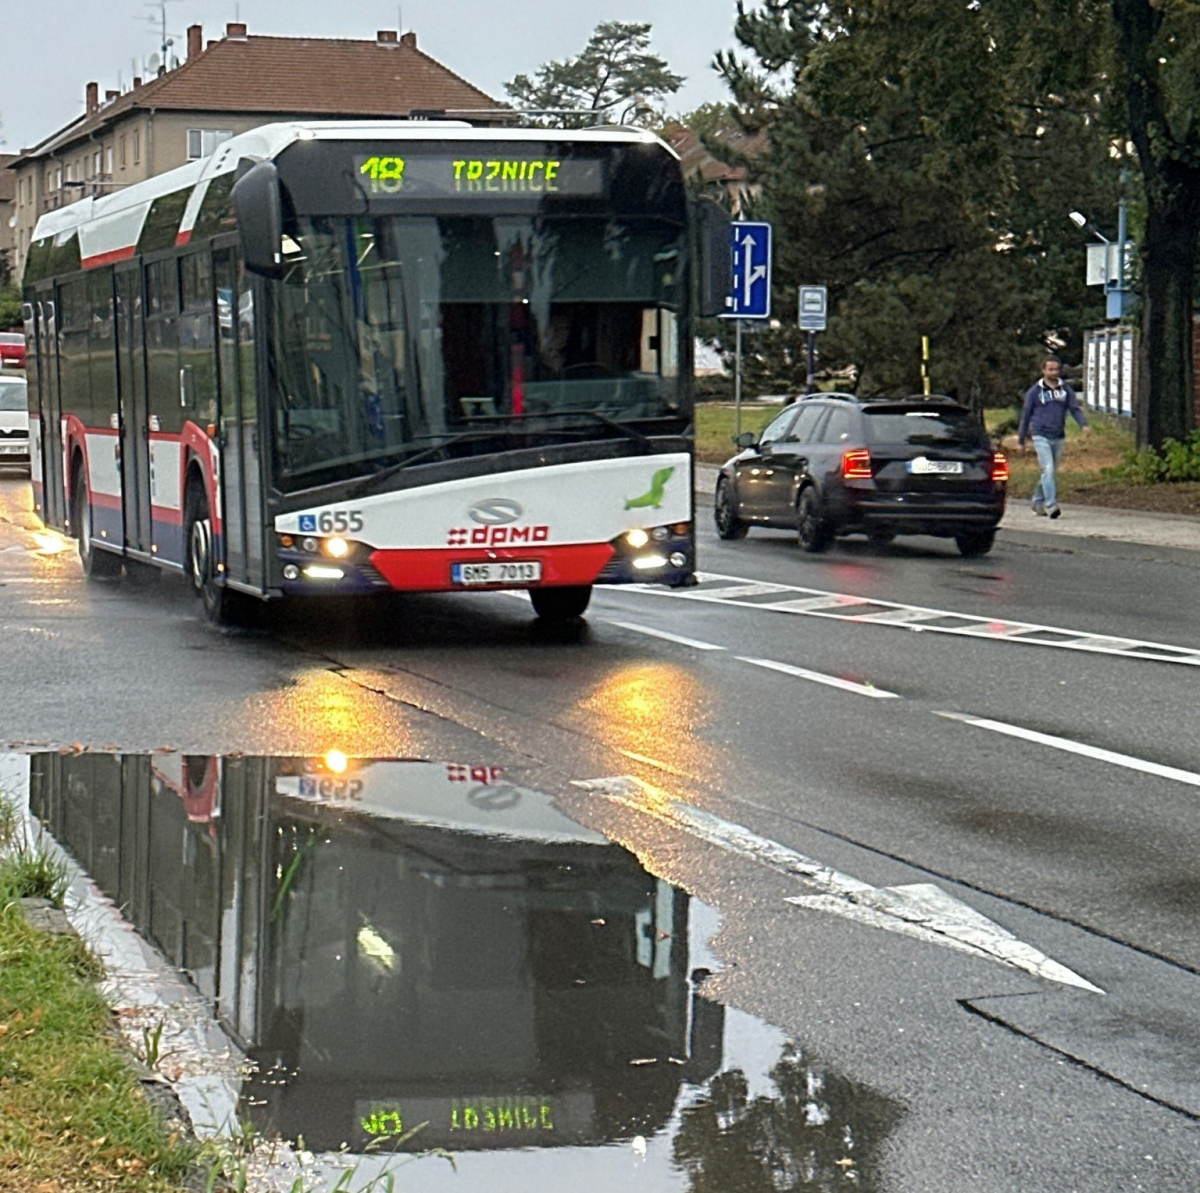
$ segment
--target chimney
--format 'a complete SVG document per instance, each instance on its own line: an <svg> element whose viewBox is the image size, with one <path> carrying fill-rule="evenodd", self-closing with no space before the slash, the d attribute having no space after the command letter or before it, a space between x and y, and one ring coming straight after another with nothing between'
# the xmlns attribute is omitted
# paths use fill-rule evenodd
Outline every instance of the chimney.
<svg viewBox="0 0 1200 1193"><path fill-rule="evenodd" d="M189 61L201 54L203 41L202 36L202 26L198 24L194 24L187 29L187 60Z"/></svg>
<svg viewBox="0 0 1200 1193"><path fill-rule="evenodd" d="M394 48L398 43L398 36L396 31L392 30L379 30L377 33L377 44L382 47L389 47Z"/></svg>
<svg viewBox="0 0 1200 1193"><path fill-rule="evenodd" d="M416 32L406 32L400 38L400 45L413 49L417 48Z"/></svg>
<svg viewBox="0 0 1200 1193"><path fill-rule="evenodd" d="M106 90L105 97L105 103L108 104L120 97L120 90L109 90Z"/></svg>
<svg viewBox="0 0 1200 1193"><path fill-rule="evenodd" d="M229 40L236 40L243 41L247 40L247 27L245 23L238 23L232 22L227 24L226 29L226 38Z"/></svg>
<svg viewBox="0 0 1200 1193"><path fill-rule="evenodd" d="M99 108L99 91L97 82L89 82L86 86L86 111L89 115L95 113Z"/></svg>
<svg viewBox="0 0 1200 1193"><path fill-rule="evenodd" d="M139 76L135 76L133 79L133 88L136 89L141 88L143 79Z"/></svg>

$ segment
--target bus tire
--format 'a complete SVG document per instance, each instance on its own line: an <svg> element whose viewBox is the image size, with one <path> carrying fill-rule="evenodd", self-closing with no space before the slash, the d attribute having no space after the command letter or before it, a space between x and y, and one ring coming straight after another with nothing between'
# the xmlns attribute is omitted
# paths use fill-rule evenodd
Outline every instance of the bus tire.
<svg viewBox="0 0 1200 1193"><path fill-rule="evenodd" d="M207 497L199 480L192 479L188 485L185 506L186 512L185 523L187 552L186 569L196 593L201 599L206 616L213 625L224 627L238 624L245 615L245 599L243 595L217 582L211 514Z"/></svg>
<svg viewBox="0 0 1200 1193"><path fill-rule="evenodd" d="M582 586L556 587L530 589L529 593L534 612L539 619L546 621L566 621L582 617L588 606L592 593L592 585Z"/></svg>
<svg viewBox="0 0 1200 1193"><path fill-rule="evenodd" d="M84 574L90 579L109 579L120 575L122 567L122 556L96 546L93 537L92 507L88 493L82 458L77 458L74 475L71 517Z"/></svg>

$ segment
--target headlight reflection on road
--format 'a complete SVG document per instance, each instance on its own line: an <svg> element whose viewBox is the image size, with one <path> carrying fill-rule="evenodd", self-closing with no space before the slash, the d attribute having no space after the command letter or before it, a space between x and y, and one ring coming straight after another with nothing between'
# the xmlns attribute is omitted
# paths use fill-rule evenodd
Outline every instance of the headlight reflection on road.
<svg viewBox="0 0 1200 1193"><path fill-rule="evenodd" d="M32 532L32 537L38 545L37 555L52 556L74 548L75 544L74 540L57 532L47 529Z"/></svg>
<svg viewBox="0 0 1200 1193"><path fill-rule="evenodd" d="M641 663L617 669L605 676L596 687L579 701L581 710L599 718L598 734L605 744L638 758L674 769L698 778L716 771L718 759L713 749L699 735L712 716L711 698L706 688L688 670L666 663Z"/></svg>

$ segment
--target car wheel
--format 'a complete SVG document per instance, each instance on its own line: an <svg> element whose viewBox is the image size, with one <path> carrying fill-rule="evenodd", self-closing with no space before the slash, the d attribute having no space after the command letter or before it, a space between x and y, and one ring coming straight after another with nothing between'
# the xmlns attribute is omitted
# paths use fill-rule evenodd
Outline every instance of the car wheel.
<svg viewBox="0 0 1200 1193"><path fill-rule="evenodd" d="M832 537L825 519L821 513L819 500L814 490L810 486L801 492L797 512L797 534L800 547L808 553L819 553L827 547Z"/></svg>
<svg viewBox="0 0 1200 1193"><path fill-rule="evenodd" d="M73 492L72 509L72 523L75 530L80 558L85 575L91 579L106 579L118 576L122 568L122 559L118 554L96 547L93 537L93 513L81 461L76 470Z"/></svg>
<svg viewBox="0 0 1200 1193"><path fill-rule="evenodd" d="M211 519L207 497L198 483L192 482L187 489L185 527L188 556L186 562L193 586L203 605L206 616L216 626L230 626L239 624L248 613L248 600L244 595L216 582L216 562Z"/></svg>
<svg viewBox="0 0 1200 1193"><path fill-rule="evenodd" d="M715 495L714 512L714 519L718 537L724 540L736 540L744 538L748 534L749 526L738 517L736 498L731 482L723 477L718 482Z"/></svg>
<svg viewBox="0 0 1200 1193"><path fill-rule="evenodd" d="M965 531L955 535L955 541L959 551L964 557L974 557L986 555L993 547L996 532L993 528L986 530L979 530Z"/></svg>
<svg viewBox="0 0 1200 1193"><path fill-rule="evenodd" d="M562 622L581 617L587 609L592 593L592 585L529 589L529 595L535 613L540 620Z"/></svg>

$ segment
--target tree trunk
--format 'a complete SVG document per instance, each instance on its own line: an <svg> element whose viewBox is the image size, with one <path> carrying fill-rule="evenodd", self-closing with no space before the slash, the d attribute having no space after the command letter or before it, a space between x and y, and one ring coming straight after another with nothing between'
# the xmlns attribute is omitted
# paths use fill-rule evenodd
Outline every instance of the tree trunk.
<svg viewBox="0 0 1200 1193"><path fill-rule="evenodd" d="M1200 208L1195 195L1175 189L1156 203L1151 196L1143 245L1143 309L1138 361L1135 419L1137 447L1160 448L1166 438L1185 440L1195 424L1195 400L1193 391L1192 294L1198 237L1200 233Z"/></svg>

